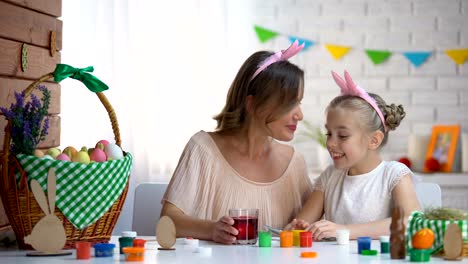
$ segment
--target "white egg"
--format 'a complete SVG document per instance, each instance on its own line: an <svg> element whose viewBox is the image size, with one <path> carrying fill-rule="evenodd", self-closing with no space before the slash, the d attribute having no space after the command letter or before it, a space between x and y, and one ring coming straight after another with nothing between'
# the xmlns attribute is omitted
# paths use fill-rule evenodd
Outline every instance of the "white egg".
<svg viewBox="0 0 468 264"><path fill-rule="evenodd" d="M113 143L109 143L105 148L104 150L106 154L108 160L114 160L121 159L124 157L122 149L117 145Z"/></svg>

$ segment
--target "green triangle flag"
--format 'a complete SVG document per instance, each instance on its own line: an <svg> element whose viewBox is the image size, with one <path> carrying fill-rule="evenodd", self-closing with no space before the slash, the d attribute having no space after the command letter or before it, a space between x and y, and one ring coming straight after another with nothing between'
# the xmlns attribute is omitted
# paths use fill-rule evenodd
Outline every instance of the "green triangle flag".
<svg viewBox="0 0 468 264"><path fill-rule="evenodd" d="M260 27L256 25L255 24L254 28L258 37L260 41L260 42L264 43L269 40L277 36L278 34L278 33L265 28Z"/></svg>
<svg viewBox="0 0 468 264"><path fill-rule="evenodd" d="M382 63L388 59L392 54L390 51L378 50L365 50L368 56L372 61L375 65Z"/></svg>

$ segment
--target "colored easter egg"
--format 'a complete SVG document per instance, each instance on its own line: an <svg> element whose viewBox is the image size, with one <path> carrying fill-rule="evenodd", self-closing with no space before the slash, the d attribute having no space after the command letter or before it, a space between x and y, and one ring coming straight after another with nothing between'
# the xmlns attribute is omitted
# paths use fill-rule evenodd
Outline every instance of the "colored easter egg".
<svg viewBox="0 0 468 264"><path fill-rule="evenodd" d="M59 154L56 158L56 160L69 161L71 161L70 157L66 154L64 153Z"/></svg>
<svg viewBox="0 0 468 264"><path fill-rule="evenodd" d="M122 149L117 145L113 143L109 143L106 147L105 145L105 151L108 160L115 160L122 159L124 155Z"/></svg>
<svg viewBox="0 0 468 264"><path fill-rule="evenodd" d="M107 160L107 156L105 152L102 149L98 148L94 148L90 155L90 159L93 161L98 162L103 162Z"/></svg>

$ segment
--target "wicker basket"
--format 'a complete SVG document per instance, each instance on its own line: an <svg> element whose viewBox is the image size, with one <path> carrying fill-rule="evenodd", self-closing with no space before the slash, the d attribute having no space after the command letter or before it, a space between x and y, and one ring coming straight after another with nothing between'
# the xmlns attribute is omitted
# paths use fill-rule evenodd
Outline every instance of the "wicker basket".
<svg viewBox="0 0 468 264"><path fill-rule="evenodd" d="M16 236L17 242L20 249L33 249L30 245L24 243L24 237L30 234L33 228L36 224L44 215L27 183L27 174L21 166L15 155L9 153L11 138L11 134L10 130L11 124L9 120L5 130L3 150L1 161L2 167L0 185L0 193L7 216ZM104 215L91 225L81 230L76 228L56 206L55 210L55 214L63 223L67 239L65 249L74 248L75 241L88 241L94 243L108 242L120 214L128 191L129 182L128 179L126 185L121 195ZM96 94L108 113L117 145L121 145L120 133L116 116L113 108L103 93L100 92ZM27 97L36 87L40 83L54 77L52 72L41 77L35 81L24 90ZM21 179L18 184L16 180L16 175L21 175Z"/></svg>

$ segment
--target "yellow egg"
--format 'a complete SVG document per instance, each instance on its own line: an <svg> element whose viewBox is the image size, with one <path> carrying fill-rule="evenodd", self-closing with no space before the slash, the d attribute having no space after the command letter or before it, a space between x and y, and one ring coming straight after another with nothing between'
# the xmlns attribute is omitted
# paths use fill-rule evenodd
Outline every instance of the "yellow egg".
<svg viewBox="0 0 468 264"><path fill-rule="evenodd" d="M90 158L88 154L87 150L81 150L74 155L72 159L73 162L77 162L85 164L89 164L90 162Z"/></svg>

